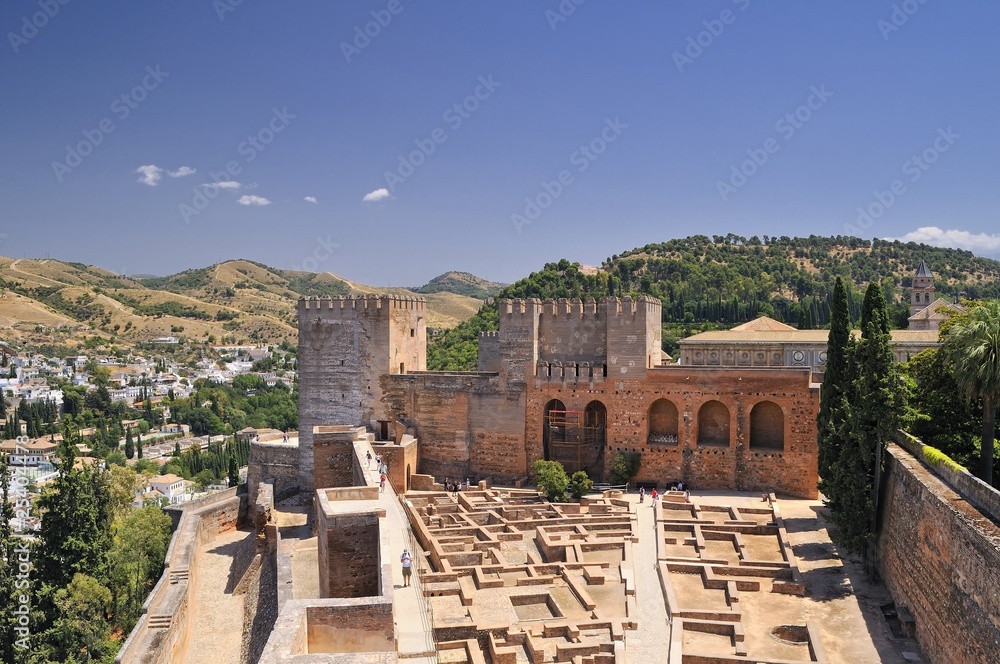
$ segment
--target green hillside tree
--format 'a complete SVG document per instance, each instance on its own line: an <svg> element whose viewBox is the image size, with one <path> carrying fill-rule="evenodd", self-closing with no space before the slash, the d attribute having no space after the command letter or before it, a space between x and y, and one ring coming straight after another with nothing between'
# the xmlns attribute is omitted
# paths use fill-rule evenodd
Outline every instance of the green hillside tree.
<svg viewBox="0 0 1000 664"><path fill-rule="evenodd" d="M958 385L970 399L980 398L983 405L983 424L981 442L979 477L992 485L996 418L997 407L1000 402L1000 300L993 300L975 306L970 312L958 316L947 331L944 346L954 370L955 379Z"/></svg>
<svg viewBox="0 0 1000 664"><path fill-rule="evenodd" d="M131 430L126 431L125 451L124 449L126 458L130 460L134 458L135 454L135 447L134 442L131 435Z"/></svg>

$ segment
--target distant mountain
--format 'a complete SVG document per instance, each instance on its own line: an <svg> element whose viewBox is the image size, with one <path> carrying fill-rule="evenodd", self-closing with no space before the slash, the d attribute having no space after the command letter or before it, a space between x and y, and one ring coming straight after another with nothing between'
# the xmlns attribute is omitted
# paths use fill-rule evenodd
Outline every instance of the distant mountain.
<svg viewBox="0 0 1000 664"><path fill-rule="evenodd" d="M124 277L95 266L52 260L13 259L0 257L0 339L37 346L47 344L76 348L86 336L114 337L122 345L163 336L175 336L197 341L277 343L296 340L295 303L301 295L352 295L386 293L412 296L417 294L402 288L382 289L352 282L330 273L313 273L278 269L248 260L234 260L163 277ZM444 290L423 294L428 303L427 326L439 329L451 328L475 314L481 306L480 299Z"/></svg>
<svg viewBox="0 0 1000 664"><path fill-rule="evenodd" d="M489 281L467 272L450 271L434 278L425 285L410 289L415 292L425 294L448 292L479 299L488 299L499 293L506 284Z"/></svg>

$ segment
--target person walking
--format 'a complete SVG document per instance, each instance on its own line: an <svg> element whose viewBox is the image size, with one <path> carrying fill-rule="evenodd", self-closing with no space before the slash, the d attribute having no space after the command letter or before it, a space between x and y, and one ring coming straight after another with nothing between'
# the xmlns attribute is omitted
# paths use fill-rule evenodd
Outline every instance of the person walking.
<svg viewBox="0 0 1000 664"><path fill-rule="evenodd" d="M654 488L651 493L651 508L655 508L655 505L659 495L657 490Z"/></svg>
<svg viewBox="0 0 1000 664"><path fill-rule="evenodd" d="M639 500L640 504L644 502L645 491L644 487L640 487L639 492Z"/></svg>
<svg viewBox="0 0 1000 664"><path fill-rule="evenodd" d="M370 471L371 469L372 455L370 451L369 450L366 454L367 466Z"/></svg>
<svg viewBox="0 0 1000 664"><path fill-rule="evenodd" d="M408 549L404 549L400 559L401 560L404 583L404 587L408 587L410 583L412 571L412 557Z"/></svg>
<svg viewBox="0 0 1000 664"><path fill-rule="evenodd" d="M384 472L380 476L380 493L385 491L384 490L387 478Z"/></svg>

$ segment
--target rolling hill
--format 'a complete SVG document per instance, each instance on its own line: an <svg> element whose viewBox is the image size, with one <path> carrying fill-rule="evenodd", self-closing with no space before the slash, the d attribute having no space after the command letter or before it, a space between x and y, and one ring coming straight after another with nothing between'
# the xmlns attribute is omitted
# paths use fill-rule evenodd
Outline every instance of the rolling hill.
<svg viewBox="0 0 1000 664"><path fill-rule="evenodd" d="M358 295L384 292L411 296L419 293L400 288L382 289L355 283L329 273L320 274L276 269L249 260L233 260L164 277L125 277L94 266L53 260L12 259L0 257L0 333L5 341L37 345L51 344L71 348L79 346L87 336L98 336L127 344L170 335L198 341L276 343L295 340L295 303L301 295ZM483 303L479 299L443 288L420 293L428 302L428 327L446 330L473 316ZM490 284L472 275L461 283Z"/></svg>
<svg viewBox="0 0 1000 664"><path fill-rule="evenodd" d="M822 327L829 323L828 296L838 275L846 280L852 315L859 316L863 289L874 279L885 291L894 328L906 327L909 308L903 297L921 260L926 261L934 273L937 296L952 299L1000 299L1000 262L975 256L968 251L935 247L923 244L844 237L742 237L731 234L709 237L702 235L650 244L608 257L596 272L565 260L545 265L543 269L504 288L496 297L581 298L644 294L659 298L663 305L663 349L673 354L678 339L700 331L729 328L764 315L804 328ZM497 308L488 303L476 316L454 328L433 337L428 348L428 368L435 370L469 370L476 365L476 339L479 332L497 329Z"/></svg>

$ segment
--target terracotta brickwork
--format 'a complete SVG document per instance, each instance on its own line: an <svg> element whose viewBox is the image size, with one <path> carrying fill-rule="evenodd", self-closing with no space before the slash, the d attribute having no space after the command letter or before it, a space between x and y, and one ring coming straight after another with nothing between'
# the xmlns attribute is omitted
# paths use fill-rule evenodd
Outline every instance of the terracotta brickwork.
<svg viewBox="0 0 1000 664"><path fill-rule="evenodd" d="M661 367L661 308L654 298L590 300L500 300L498 332L482 334L478 372L425 372L422 314L423 303L375 300L303 300L300 304L300 474L313 476L313 424L373 425L378 420L397 423L420 441L416 471L441 478L490 477L500 480L527 476L534 460L553 457L574 470L584 468L595 478L603 480L617 451L639 451L643 456L637 481L664 484L681 479L698 488L763 490L805 497L817 496L816 439L817 385L811 383L809 368ZM414 370L400 371L395 359L403 353ZM553 408L567 423L546 426ZM325 473L335 463L324 461Z"/></svg>
<svg viewBox="0 0 1000 664"><path fill-rule="evenodd" d="M971 505L906 451L890 444L884 493L881 505L882 521L878 543L880 572L898 605L905 606L914 617L917 640L931 661L952 664L975 664L1000 660L1000 528Z"/></svg>

